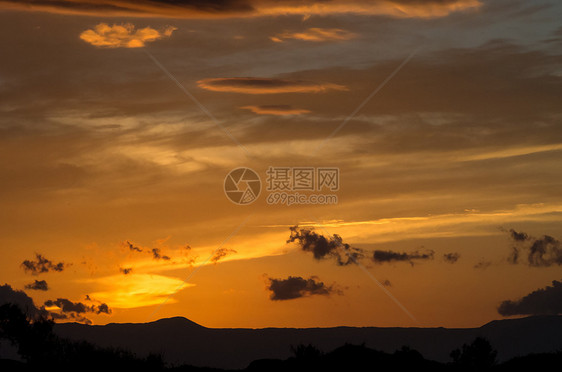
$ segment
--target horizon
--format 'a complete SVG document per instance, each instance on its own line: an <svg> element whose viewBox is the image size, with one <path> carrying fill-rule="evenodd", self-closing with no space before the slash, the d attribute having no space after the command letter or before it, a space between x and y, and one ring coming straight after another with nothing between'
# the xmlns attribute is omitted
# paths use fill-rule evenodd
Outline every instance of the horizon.
<svg viewBox="0 0 562 372"><path fill-rule="evenodd" d="M307 330L318 329L352 328L376 328L387 329L392 328L403 329L436 329L463 330L478 329L495 322L526 320L541 318L560 318L562 315L554 314L547 315L535 315L495 319L491 320L479 326L473 327L443 327L439 326L427 327L414 326L404 327L392 327L368 326L362 327L341 325L339 326L315 327L308 327L304 328L296 327L273 327L269 326L253 328L235 327L208 327L183 316L176 316L149 321L136 323L124 322L117 323L113 322L102 324L86 324L82 322L74 321L55 323L61 325L67 324L76 325L94 326L121 325L146 325L168 320L184 320L192 324L206 329L221 330L256 330L279 329Z"/></svg>
<svg viewBox="0 0 562 372"><path fill-rule="evenodd" d="M0 0L0 246L0 304L15 301L35 316L46 316L58 323L73 322L98 325L148 322L180 316L209 328L296 328L367 327L476 328L495 320L562 314L562 193L562 105L562 2L553 0L522 1L500 0L331 0L222 0L214 2L145 0L96 1Z"/></svg>

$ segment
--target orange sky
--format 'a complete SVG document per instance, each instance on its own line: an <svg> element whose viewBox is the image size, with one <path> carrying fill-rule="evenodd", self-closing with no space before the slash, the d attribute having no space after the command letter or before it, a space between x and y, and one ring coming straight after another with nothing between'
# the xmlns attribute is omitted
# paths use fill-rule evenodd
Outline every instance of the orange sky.
<svg viewBox="0 0 562 372"><path fill-rule="evenodd" d="M104 1L74 0L62 5L27 6L25 1L0 1L0 246L0 281L29 294L37 306L61 298L94 306L107 303L112 314L89 312L83 315L95 323L152 321L162 317L183 316L208 327L423 326L470 327L503 317L497 309L502 301L519 299L560 279L562 202L560 195L562 136L560 128L562 81L560 3L542 0L533 5L520 1L288 1L222 1L212 10L184 0L172 9L155 1L121 1L109 11ZM268 167L337 167L341 173L336 205L268 205L266 183ZM286 243L295 224L332 240L335 233L363 255L356 264L338 265L335 250L320 260L298 243ZM227 198L223 188L226 175L239 166L254 169L262 179L261 195L251 205L236 205ZM288 285L290 276L309 283L295 298L274 300L273 282ZM21 262L37 260L37 254L65 268L58 271L48 264L44 273L25 270ZM36 280L45 280L48 291L25 288ZM375 261L375 252L396 254L387 262ZM540 243L546 248L537 264L532 252ZM515 246L520 255L516 263L509 261ZM445 254L457 254L458 260L446 260ZM519 240L514 232L528 234Z"/></svg>

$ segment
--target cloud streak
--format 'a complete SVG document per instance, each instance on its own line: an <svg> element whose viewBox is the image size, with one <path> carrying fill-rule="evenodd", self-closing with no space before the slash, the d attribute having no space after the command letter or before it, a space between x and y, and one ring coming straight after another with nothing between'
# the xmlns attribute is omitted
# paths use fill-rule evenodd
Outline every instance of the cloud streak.
<svg viewBox="0 0 562 372"><path fill-rule="evenodd" d="M329 83L321 83L306 81L275 78L237 77L235 78L212 78L199 80L197 84L200 88L211 91L220 92L251 94L271 94L294 93L323 93L329 91L344 91L348 90L345 86Z"/></svg>
<svg viewBox="0 0 562 372"><path fill-rule="evenodd" d="M174 1L164 0L77 0L69 1L47 0L0 0L0 4L9 9L67 14L89 15L93 16L195 18L212 18L255 17L288 15L307 16L315 15L320 16L327 16L337 14L352 14L372 16L384 16L398 18L434 18L447 16L455 12L478 9L482 4L480 0L428 0L424 1L410 0L333 0L329 1L317 0L217 0L211 1L189 0L178 0Z"/></svg>
<svg viewBox="0 0 562 372"><path fill-rule="evenodd" d="M408 262L413 266L415 260L433 260L434 256L434 250L428 250L424 252L415 251L410 253L402 252L402 253L389 250L374 250L372 258L374 262L378 264L396 262Z"/></svg>
<svg viewBox="0 0 562 372"><path fill-rule="evenodd" d="M240 108L244 109L249 110L254 113L260 115L286 116L291 115L299 115L306 114L311 112L310 110L293 108L289 105L267 105L255 106L249 105L251 106L244 106Z"/></svg>
<svg viewBox="0 0 562 372"><path fill-rule="evenodd" d="M357 34L346 30L335 28L307 28L309 29L299 32L284 32L276 35L270 38L273 42L283 42L290 39L304 41L315 42L338 41L350 40L358 36Z"/></svg>

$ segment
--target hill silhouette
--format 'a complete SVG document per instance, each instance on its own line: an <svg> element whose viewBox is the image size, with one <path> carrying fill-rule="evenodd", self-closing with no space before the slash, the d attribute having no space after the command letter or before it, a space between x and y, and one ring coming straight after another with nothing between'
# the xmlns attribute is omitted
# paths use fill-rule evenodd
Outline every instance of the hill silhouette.
<svg viewBox="0 0 562 372"><path fill-rule="evenodd" d="M180 316L148 323L109 324L102 326L92 326L74 323L58 324L54 325L54 333L73 340L84 340L103 347L114 347L128 349L141 356L157 353L167 362L179 365L187 363L192 365L219 368L245 368L254 360L285 359L291 356L291 345L313 345L323 351L334 350L344 344L365 345L370 348L384 352L391 353L405 346L419 351L424 358L444 363L451 361L450 353L453 348L469 343L479 336L488 339L497 350L497 357L500 362L519 356L562 350L562 316L541 316L493 321L478 328L455 329L437 328L392 328L364 327L306 328L223 329L207 328Z"/></svg>
<svg viewBox="0 0 562 372"><path fill-rule="evenodd" d="M286 358L265 358L252 360L245 368L237 369L250 372L261 371L303 371L337 369L356 372L382 370L459 371L510 371L525 368L531 370L543 370L562 363L562 351L525 355L498 364L498 353L488 339L480 336L450 352L451 361L446 363L427 359L417 350L404 346L390 353L368 347L365 343L359 344L346 343L327 352L311 344L300 344L290 347L290 356ZM71 340L53 333L55 323L43 316L29 316L15 304L0 305L0 340L10 342L16 349L20 360L0 359L0 370L17 371L38 371L48 369L60 371L97 371L107 368L120 370L151 371L219 371L219 369L197 366L192 362L177 364L164 361L165 352L143 356L129 349L118 347L104 347L82 340ZM169 337L180 336L188 332L192 337L204 335L211 330L183 318L171 318L145 324L113 324L99 327L79 328L104 330L105 334L131 331L130 337L138 336L138 331L146 331L148 337L165 335ZM504 322L488 325L488 328L513 330L513 325L524 325L532 327L537 321L547 324L551 320L557 321L553 318L527 319L516 322ZM214 349L213 360L221 360L229 355L228 350ZM344 328L332 328L325 331L338 331ZM76 324L66 324L66 328L78 326ZM234 351L241 345L231 345ZM182 348L181 340L175 340ZM274 328L266 331L279 331ZM213 330L221 333L226 330ZM224 333L213 334L218 337Z"/></svg>

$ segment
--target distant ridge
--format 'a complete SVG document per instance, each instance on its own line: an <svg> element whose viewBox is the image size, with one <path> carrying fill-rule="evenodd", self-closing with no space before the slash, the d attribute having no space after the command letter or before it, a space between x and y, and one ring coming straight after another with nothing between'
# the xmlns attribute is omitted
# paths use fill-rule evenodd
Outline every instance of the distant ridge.
<svg viewBox="0 0 562 372"><path fill-rule="evenodd" d="M525 318L492 321L478 328L454 329L440 328L392 328L364 327L304 328L224 329L207 328L183 317L168 318L146 323L113 323L101 326L91 326L75 323L55 324L55 333L76 340L85 340L101 346L123 347L143 356L152 352L161 353L166 361L170 363L233 369L244 368L251 362L258 359L284 359L290 356L290 345L311 344L327 352L347 343L360 344L365 343L367 347L391 353L405 345L417 350L428 359L444 362L450 361L449 352L478 337L486 337L498 352L498 357L501 361L526 354L562 350L562 316L538 316Z"/></svg>

